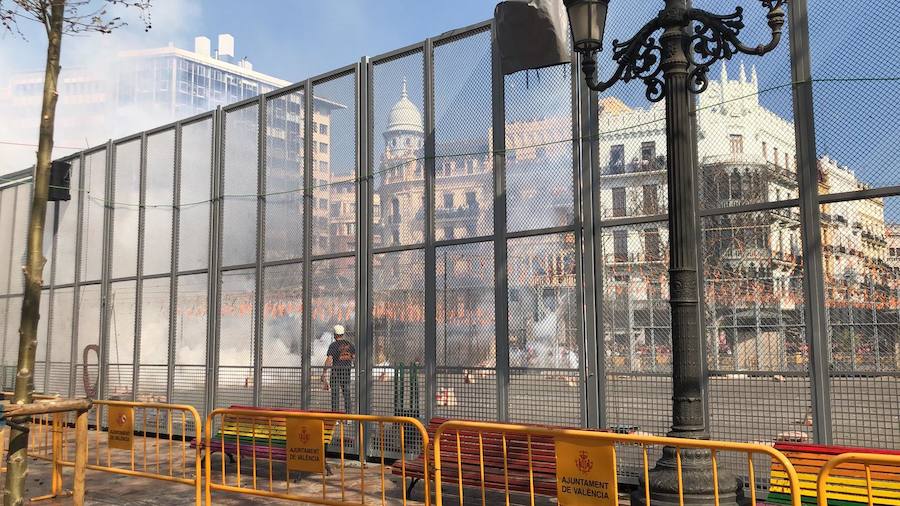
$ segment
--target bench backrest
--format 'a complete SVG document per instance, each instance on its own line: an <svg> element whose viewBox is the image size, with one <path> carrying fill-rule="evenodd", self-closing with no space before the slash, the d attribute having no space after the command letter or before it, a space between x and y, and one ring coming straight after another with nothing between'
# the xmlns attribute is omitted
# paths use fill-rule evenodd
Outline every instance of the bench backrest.
<svg viewBox="0 0 900 506"><path fill-rule="evenodd" d="M775 444L775 448L783 453L793 464L800 479L802 502L814 504L816 499L816 482L818 474L827 462L836 455L853 452L900 455L900 451L844 447L785 442ZM868 504L864 467L860 464L847 464L834 469L829 480L829 504L839 505L846 504ZM900 468L889 466L870 466L873 489L873 502L877 505L900 505ZM770 478L770 493L766 500L771 503L789 504L789 494L787 476L782 466L773 460Z"/></svg>

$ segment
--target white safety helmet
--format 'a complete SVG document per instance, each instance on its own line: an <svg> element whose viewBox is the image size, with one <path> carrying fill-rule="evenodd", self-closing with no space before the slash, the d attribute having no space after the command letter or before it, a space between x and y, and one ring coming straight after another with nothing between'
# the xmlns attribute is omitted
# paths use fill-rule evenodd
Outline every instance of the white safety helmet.
<svg viewBox="0 0 900 506"><path fill-rule="evenodd" d="M333 329L334 335L336 336L340 336L344 335L345 331L345 328L341 325L335 325Z"/></svg>

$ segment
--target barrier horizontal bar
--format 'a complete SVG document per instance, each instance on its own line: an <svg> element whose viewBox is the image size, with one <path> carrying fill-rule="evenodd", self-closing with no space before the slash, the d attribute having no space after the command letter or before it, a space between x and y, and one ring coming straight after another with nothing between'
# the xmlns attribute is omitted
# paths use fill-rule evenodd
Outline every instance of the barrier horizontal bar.
<svg viewBox="0 0 900 506"><path fill-rule="evenodd" d="M714 460L716 452L725 451L745 453L750 456L755 453L765 454L781 464L788 476L792 506L801 506L799 478L794 466L785 455L769 446L756 443L745 443L665 437L648 435L622 434L575 429L556 428L530 425L449 420L440 425L434 434L434 466L436 505L442 506L441 461L441 440L445 433L452 431L466 430L491 433L515 433L529 436L529 452L531 448L530 436L541 436L554 438L561 437L572 439L597 440L613 444L629 444L643 447L646 452L646 445L709 450ZM456 449L457 459L461 458L458 440ZM645 455L644 463L645 467L644 474L647 479L647 460ZM679 463L679 479L680 477L680 453L675 453ZM531 458L529 454L529 470L531 466ZM531 494L533 500L534 492L532 487ZM757 486L752 482L751 487Z"/></svg>

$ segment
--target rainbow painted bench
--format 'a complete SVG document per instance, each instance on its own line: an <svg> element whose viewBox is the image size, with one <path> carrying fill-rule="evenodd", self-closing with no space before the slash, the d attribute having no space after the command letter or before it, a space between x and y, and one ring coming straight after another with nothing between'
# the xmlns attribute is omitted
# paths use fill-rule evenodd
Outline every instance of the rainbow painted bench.
<svg viewBox="0 0 900 506"><path fill-rule="evenodd" d="M224 422L217 432L210 440L210 453L220 452L226 454L234 462L235 456L242 457L248 457L252 456L258 459L266 459L282 462L286 461L286 418L255 418L251 416L232 416L224 417ZM323 442L326 446L332 442L336 424L336 420L324 420L323 433ZM297 410L286 408L267 408L236 405L232 405L229 409L256 411L301 412ZM190 443L193 448L199 445L203 448L202 442L195 440Z"/></svg>
<svg viewBox="0 0 900 506"><path fill-rule="evenodd" d="M781 451L793 464L800 478L801 498L803 504L817 504L816 480L819 472L828 460L837 455L850 452L856 452L895 455L900 455L900 451L876 449L828 446L802 443L780 442L775 444L775 449ZM856 506L860 504L868 504L864 467L860 464L847 464L839 467L833 471L828 483L829 498L828 506ZM886 466L871 466L871 475L873 486L873 504L880 505L900 506L900 467ZM765 503L790 505L790 497L786 472L781 464L773 461L770 476L769 493Z"/></svg>

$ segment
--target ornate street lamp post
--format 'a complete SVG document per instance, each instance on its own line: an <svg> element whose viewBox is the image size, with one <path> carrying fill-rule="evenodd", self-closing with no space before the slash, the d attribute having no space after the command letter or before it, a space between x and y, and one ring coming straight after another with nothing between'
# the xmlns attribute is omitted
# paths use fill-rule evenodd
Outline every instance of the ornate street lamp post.
<svg viewBox="0 0 900 506"><path fill-rule="evenodd" d="M763 55L778 46L785 21L784 0L760 0L766 9L772 39L766 44L750 48L738 39L744 27L742 8L738 7L733 14L718 15L690 7L690 0L665 0L665 8L626 42L613 41L614 74L606 81L597 80L597 55L601 52L609 0L564 0L571 26L574 48L582 55L582 69L589 88L602 93L620 81L642 80L646 88L646 96L651 101L665 100L666 115L670 258L670 294L673 352L673 409L670 436L708 440L709 432L706 422L704 358L700 322L697 268L699 252L695 210L695 167L692 94L702 93L708 85L707 73L715 62L732 58L736 54ZM712 504L714 496L711 458L707 451L681 450L683 488L685 504ZM679 504L676 452L675 448L666 448L649 476L652 504ZM735 504L743 502L741 482L731 473L722 468L718 473L720 504ZM643 492L632 498L634 503L643 503Z"/></svg>

